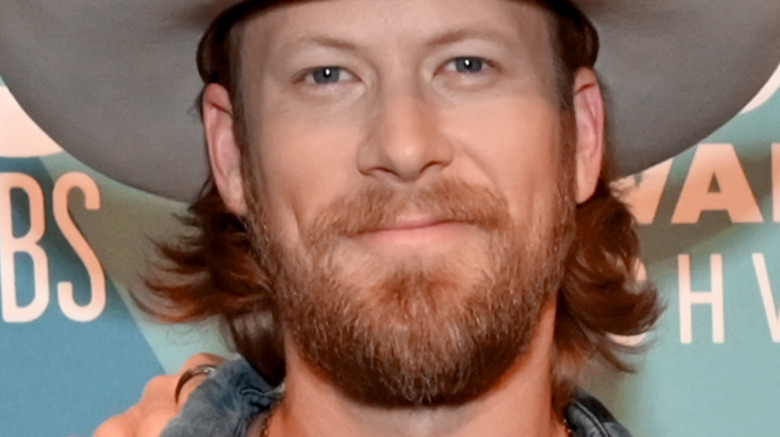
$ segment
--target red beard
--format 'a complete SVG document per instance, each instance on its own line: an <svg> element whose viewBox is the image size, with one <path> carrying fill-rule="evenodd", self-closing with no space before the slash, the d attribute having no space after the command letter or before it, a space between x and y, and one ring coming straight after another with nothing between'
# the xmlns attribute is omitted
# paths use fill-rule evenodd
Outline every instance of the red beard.
<svg viewBox="0 0 780 437"><path fill-rule="evenodd" d="M573 232L573 206L569 176L565 174L556 190L551 189L548 211L531 211L531 219L523 227L512 222L506 200L486 189L448 181L406 195L386 187L371 187L336 201L320 212L303 237L303 247L287 248L270 236L269 225L259 211L250 218L256 249L263 254L266 271L274 272L272 286L283 331L290 335L302 358L357 402L386 407L462 404L488 390L530 346L542 307L557 293ZM442 221L466 224L478 228L476 244L456 246L457 253L411 254L389 260L359 251L354 242L365 234L388 226L403 213L423 213Z"/></svg>

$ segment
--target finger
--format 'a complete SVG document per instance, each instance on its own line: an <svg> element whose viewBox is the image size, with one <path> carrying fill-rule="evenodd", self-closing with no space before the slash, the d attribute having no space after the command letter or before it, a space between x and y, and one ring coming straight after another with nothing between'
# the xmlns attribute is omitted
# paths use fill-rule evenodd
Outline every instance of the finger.
<svg viewBox="0 0 780 437"><path fill-rule="evenodd" d="M145 412L143 418L137 425L137 429L135 437L159 437L169 422L177 416L178 410L175 405L170 403Z"/></svg>
<svg viewBox="0 0 780 437"><path fill-rule="evenodd" d="M99 426L93 435L93 437L137 437L136 433L137 427L137 409L134 407L125 412L109 419Z"/></svg>
<svg viewBox="0 0 780 437"><path fill-rule="evenodd" d="M226 358L213 354L203 353L199 353L189 358L180 369L179 374L183 374L187 370L196 366L200 365L209 364L217 366L223 362Z"/></svg>
<svg viewBox="0 0 780 437"><path fill-rule="evenodd" d="M169 422L176 416L177 412L175 406L169 402L164 404L159 403L149 404L145 404L141 407L137 406L120 415L113 417L100 426L93 437L159 437Z"/></svg>
<svg viewBox="0 0 780 437"><path fill-rule="evenodd" d="M139 403L126 411L109 419L99 426L92 437L158 437L166 425L178 412L179 408L173 400L173 391L178 379L178 375L164 375L153 378L145 387Z"/></svg>
<svg viewBox="0 0 780 437"><path fill-rule="evenodd" d="M205 365L217 366L223 362L224 358L216 355L208 354L199 354L192 357L185 363L177 376L176 382L173 386L173 400L176 396L176 388L187 372ZM178 398L178 403L179 407L183 406L191 394L207 377L209 372L205 371L196 371L190 375L180 388Z"/></svg>
<svg viewBox="0 0 780 437"><path fill-rule="evenodd" d="M144 389L142 396L142 401L149 399L156 399L164 397L166 393L172 393L173 388L175 388L180 375L163 375L155 377L149 381Z"/></svg>
<svg viewBox="0 0 780 437"><path fill-rule="evenodd" d="M94 433L93 437L158 437L168 422L177 415L191 393L205 379L200 375L195 375L181 389L178 405L175 400L175 390L180 379L187 370L204 364L219 365L225 359L215 354L196 354L187 360L178 374L158 376L152 379L144 389L141 399L137 405L103 423Z"/></svg>
<svg viewBox="0 0 780 437"><path fill-rule="evenodd" d="M202 365L219 365L225 358L210 354L197 354L188 359L182 367L179 373L174 375L164 375L153 378L147 385L143 391L141 406L168 402L175 403L175 393L177 385L185 373L189 370ZM182 406L190 394L203 380L202 376L195 374L182 388L179 398L179 404Z"/></svg>

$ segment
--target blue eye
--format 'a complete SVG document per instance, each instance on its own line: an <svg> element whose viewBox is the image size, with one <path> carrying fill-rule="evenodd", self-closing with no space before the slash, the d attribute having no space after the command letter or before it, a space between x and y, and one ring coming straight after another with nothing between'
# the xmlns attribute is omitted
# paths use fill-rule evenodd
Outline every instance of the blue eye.
<svg viewBox="0 0 780 437"><path fill-rule="evenodd" d="M317 84L331 84L339 82L344 71L339 67L327 66L314 69L309 74L310 80Z"/></svg>
<svg viewBox="0 0 780 437"><path fill-rule="evenodd" d="M476 57L459 57L452 61L455 71L462 73L478 73L482 71L484 67L484 60L480 58Z"/></svg>

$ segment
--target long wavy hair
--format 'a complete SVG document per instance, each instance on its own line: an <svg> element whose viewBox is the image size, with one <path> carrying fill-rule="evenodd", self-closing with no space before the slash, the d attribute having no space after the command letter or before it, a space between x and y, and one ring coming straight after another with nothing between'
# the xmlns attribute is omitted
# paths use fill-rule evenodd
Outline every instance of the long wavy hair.
<svg viewBox="0 0 780 437"><path fill-rule="evenodd" d="M137 297L141 307L161 320L169 322L190 322L216 318L225 326L227 340L270 380L279 383L284 377L285 361L269 273L261 269L258 259L243 221L226 209L211 176L181 221L194 232L158 246L163 257L147 277L147 285L151 293ZM637 280L635 273L639 260L635 222L627 207L610 185L613 176L607 156L594 195L576 208L575 237L566 261L565 275L557 297L557 314L555 323L553 377L553 404L559 411L569 403L585 363L599 358L620 371L632 371L623 354L634 349L615 340L615 336L636 335L650 330L662 311L656 290L651 284ZM233 101L239 139L244 137L240 88L240 43L242 26L250 16L291 1L254 1L240 3L221 14L204 33L198 52L198 69L205 84L218 83L226 87ZM556 53L556 69L563 129L573 129L574 115L572 88L576 70L594 67L599 47L598 35L590 22L573 6L565 1L538 1L547 14Z"/></svg>

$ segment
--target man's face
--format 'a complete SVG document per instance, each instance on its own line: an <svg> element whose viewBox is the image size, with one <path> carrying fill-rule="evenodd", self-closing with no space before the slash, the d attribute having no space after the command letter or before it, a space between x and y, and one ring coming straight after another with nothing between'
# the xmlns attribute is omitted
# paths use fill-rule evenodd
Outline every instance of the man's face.
<svg viewBox="0 0 780 437"><path fill-rule="evenodd" d="M462 402L486 390L529 345L541 306L550 300L559 283L571 227L573 164L562 156L564 136L555 85L553 53L543 12L534 5L507 0L335 0L299 3L277 9L248 21L243 36L241 82L248 163L244 161L245 191L242 195L261 251L269 255L266 267L277 273L275 284L283 329L303 357L358 400L388 405Z"/></svg>
<svg viewBox="0 0 780 437"><path fill-rule="evenodd" d="M503 0L406 0L380 1L342 0L303 2L259 16L246 27L241 78L248 142L255 156L255 184L261 189L266 213L283 240L299 244L319 212L336 198L370 185L388 186L406 194L444 178L494 190L508 200L510 213L519 226L529 226L531 210L550 204L549 192L556 186L561 137L552 52L541 10L523 2ZM478 236L470 227L431 228L416 232L390 232L371 236L358 248L370 257L408 256L408 249L447 252ZM424 217L403 217L397 225L420 221Z"/></svg>

